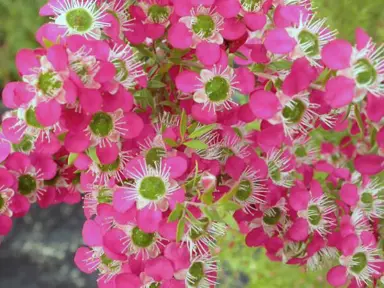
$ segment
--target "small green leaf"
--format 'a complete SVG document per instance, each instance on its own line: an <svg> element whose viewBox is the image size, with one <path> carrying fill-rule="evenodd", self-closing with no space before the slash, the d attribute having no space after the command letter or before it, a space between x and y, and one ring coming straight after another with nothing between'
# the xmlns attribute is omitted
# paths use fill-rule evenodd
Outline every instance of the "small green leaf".
<svg viewBox="0 0 384 288"><path fill-rule="evenodd" d="M179 146L177 142L170 138L164 138L164 140L165 144L166 144L171 147L177 147Z"/></svg>
<svg viewBox="0 0 384 288"><path fill-rule="evenodd" d="M219 209L226 212L233 211L235 211L241 209L241 206L239 204L232 201L227 201L229 202L222 203L218 206L218 210Z"/></svg>
<svg viewBox="0 0 384 288"><path fill-rule="evenodd" d="M158 80L152 79L154 80L149 81L148 86L148 88L156 89L166 87L166 84Z"/></svg>
<svg viewBox="0 0 384 288"><path fill-rule="evenodd" d="M271 91L271 90L273 86L273 81L271 80L269 80L266 85L264 89L266 91Z"/></svg>
<svg viewBox="0 0 384 288"><path fill-rule="evenodd" d="M176 238L176 242L180 242L182 239L184 234L185 226L185 219L181 219L178 223L177 227Z"/></svg>
<svg viewBox="0 0 384 288"><path fill-rule="evenodd" d="M210 205L212 205L213 201L213 193L216 187L213 187L209 189L210 190L205 191L201 197L201 201L205 204Z"/></svg>
<svg viewBox="0 0 384 288"><path fill-rule="evenodd" d="M314 175L314 179L320 182L324 182L328 176L329 174L326 172L315 171Z"/></svg>
<svg viewBox="0 0 384 288"><path fill-rule="evenodd" d="M237 231L239 231L239 227L237 222L234 218L232 213L229 213L224 217L222 219L228 226Z"/></svg>
<svg viewBox="0 0 384 288"><path fill-rule="evenodd" d="M184 206L178 203L176 206L176 207L171 213L168 218L168 222L174 222L178 220L182 217L184 208Z"/></svg>
<svg viewBox="0 0 384 288"><path fill-rule="evenodd" d="M212 130L216 128L216 124L209 124L211 125L206 125L198 128L193 131L189 136L190 140L191 139L197 138L204 135Z"/></svg>
<svg viewBox="0 0 384 288"><path fill-rule="evenodd" d="M73 164L76 160L78 158L79 154L75 153L70 153L68 157L68 166L74 165Z"/></svg>
<svg viewBox="0 0 384 288"><path fill-rule="evenodd" d="M154 59L156 58L154 54L149 50L148 49L144 44L140 44L132 47L136 48L141 55L142 56L144 56Z"/></svg>
<svg viewBox="0 0 384 288"><path fill-rule="evenodd" d="M260 120L256 120L252 122L246 124L245 127L246 131L260 131L261 129L261 122Z"/></svg>
<svg viewBox="0 0 384 288"><path fill-rule="evenodd" d="M203 142L199 140L191 140L189 141L183 143L183 144L188 147L195 150L200 150L207 149L208 147L208 145Z"/></svg>
<svg viewBox="0 0 384 288"><path fill-rule="evenodd" d="M188 217L189 222L192 224L198 225L200 222L199 220L195 218L195 217L192 213L192 212L187 209L186 208L186 212Z"/></svg>
<svg viewBox="0 0 384 288"><path fill-rule="evenodd" d="M248 60L247 56L246 56L242 53L240 51L236 51L235 53L234 51L234 55L244 60Z"/></svg>
<svg viewBox="0 0 384 288"><path fill-rule="evenodd" d="M289 70L291 68L292 64L292 62L285 60L278 60L280 61L273 62L268 65L268 68L275 71L285 70Z"/></svg>
<svg viewBox="0 0 384 288"><path fill-rule="evenodd" d="M136 101L138 105L145 109L149 106L153 108L154 107L154 103L153 96L150 90L146 89L141 89L143 90L136 91L134 94L135 101Z"/></svg>
<svg viewBox="0 0 384 288"><path fill-rule="evenodd" d="M265 70L265 65L263 64L254 64L250 67L250 71L254 72L255 73L260 72L264 72Z"/></svg>
<svg viewBox="0 0 384 288"><path fill-rule="evenodd" d="M181 115L180 126L180 134L183 141L185 139L185 135L187 130L187 124L188 120L187 115L185 111L186 110L183 110Z"/></svg>
<svg viewBox="0 0 384 288"><path fill-rule="evenodd" d="M278 78L274 81L274 85L277 90L281 90L283 83L283 81L279 78Z"/></svg>
<svg viewBox="0 0 384 288"><path fill-rule="evenodd" d="M215 209L212 209L208 207L205 207L201 208L201 210L204 214L206 216L212 221L221 222L222 220L222 219Z"/></svg>
<svg viewBox="0 0 384 288"><path fill-rule="evenodd" d="M365 133L364 132L364 126L362 118L360 112L360 110L357 104L355 104L354 110L357 123L358 123L358 127L360 128L361 136L361 138L364 138Z"/></svg>
<svg viewBox="0 0 384 288"><path fill-rule="evenodd" d="M98 164L100 164L100 161L98 157L96 152L96 148L94 147L92 147L87 150L87 154L92 160L94 162Z"/></svg>

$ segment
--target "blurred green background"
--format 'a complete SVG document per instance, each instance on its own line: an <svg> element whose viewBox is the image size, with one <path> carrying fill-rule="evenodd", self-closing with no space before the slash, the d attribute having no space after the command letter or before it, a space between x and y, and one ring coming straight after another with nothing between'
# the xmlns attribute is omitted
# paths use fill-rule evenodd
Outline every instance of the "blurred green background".
<svg viewBox="0 0 384 288"><path fill-rule="evenodd" d="M263 251L247 248L241 243L243 239L238 236L229 234L223 242L223 249L220 256L223 262L223 274L220 287L264 287L274 288L283 287L327 287L324 277L324 272L314 273L304 273L303 269L272 262L265 257ZM21 48L32 48L37 46L34 38L34 33L43 21L38 15L38 9L46 0L0 0L0 90L9 81L17 79L14 63L14 57L17 50ZM330 26L339 30L339 36L354 42L354 31L356 27L362 27L373 37L376 42L382 43L384 39L384 0L313 0L314 5L318 8L318 16L323 17L328 17Z"/></svg>

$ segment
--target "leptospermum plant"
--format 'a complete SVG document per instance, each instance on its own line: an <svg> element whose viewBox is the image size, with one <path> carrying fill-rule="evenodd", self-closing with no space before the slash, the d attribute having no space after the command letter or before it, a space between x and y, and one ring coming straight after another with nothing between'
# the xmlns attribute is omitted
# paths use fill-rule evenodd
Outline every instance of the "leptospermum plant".
<svg viewBox="0 0 384 288"><path fill-rule="evenodd" d="M327 280L332 286L373 287L383 283L384 145L384 46L376 45L363 30L357 28L355 45L336 38L336 33L317 17L309 1L297 0L50 0L39 12L49 20L35 33L40 49L21 49L15 58L21 81L8 83L3 92L3 104L11 109L3 116L0 147L0 235L5 236L11 231L13 217L23 217L35 201L42 209L60 203L82 203L86 220L82 231L85 246L77 250L74 261L83 273L98 273L97 287L132 288L206 288L219 286L218 241L231 229L245 235L245 246L264 247L270 260L305 267L309 270L328 269Z"/></svg>

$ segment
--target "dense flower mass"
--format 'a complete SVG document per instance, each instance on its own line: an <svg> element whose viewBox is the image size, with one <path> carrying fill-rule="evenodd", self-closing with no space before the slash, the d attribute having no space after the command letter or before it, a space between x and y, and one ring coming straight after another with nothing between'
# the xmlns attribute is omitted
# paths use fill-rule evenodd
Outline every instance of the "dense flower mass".
<svg viewBox="0 0 384 288"><path fill-rule="evenodd" d="M3 117L0 137L0 237L10 233L13 217L23 217L35 201L42 209L58 203L76 204L82 201L86 220L82 232L85 246L78 249L74 261L83 273L98 273L97 287L108 288L209 288L218 285L217 241L230 229L241 231L249 247L264 247L269 258L290 265L301 265L310 270L327 269L327 280L332 286L371 287L384 282L383 238L384 224L384 46L376 45L362 29L356 30L356 45L336 38L336 34L314 12L308 0L50 0L39 11L49 22L37 30L36 39L42 46L37 49L22 49L15 58L21 81L7 84L2 95L4 104L10 109Z"/></svg>

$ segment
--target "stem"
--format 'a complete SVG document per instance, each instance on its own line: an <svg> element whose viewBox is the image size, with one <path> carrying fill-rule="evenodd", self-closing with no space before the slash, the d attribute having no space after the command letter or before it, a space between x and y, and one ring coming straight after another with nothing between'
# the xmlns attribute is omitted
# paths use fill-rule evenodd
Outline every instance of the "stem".
<svg viewBox="0 0 384 288"><path fill-rule="evenodd" d="M254 72L254 73L256 76L264 78L270 80L274 81L275 80L279 77L271 75L261 72ZM324 93L325 89L322 86L317 84L311 83L309 87L315 90L323 91Z"/></svg>

